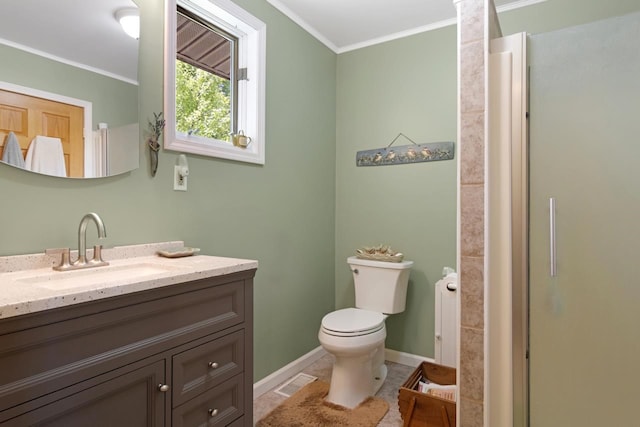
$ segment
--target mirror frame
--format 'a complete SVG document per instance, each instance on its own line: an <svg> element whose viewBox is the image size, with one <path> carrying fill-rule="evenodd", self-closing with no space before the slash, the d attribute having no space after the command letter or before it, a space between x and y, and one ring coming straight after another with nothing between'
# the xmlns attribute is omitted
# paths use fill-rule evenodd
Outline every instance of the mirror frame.
<svg viewBox="0 0 640 427"><path fill-rule="evenodd" d="M164 149L257 164L265 164L265 115L266 57L266 24L229 0L166 0L165 25L164 115L166 120L164 140ZM247 80L238 81L238 128L252 138L252 143L246 148L237 147L228 142L182 133L176 130L176 58L177 54L176 41L176 9L178 4L186 9L228 32L238 37L238 68L247 68Z"/></svg>

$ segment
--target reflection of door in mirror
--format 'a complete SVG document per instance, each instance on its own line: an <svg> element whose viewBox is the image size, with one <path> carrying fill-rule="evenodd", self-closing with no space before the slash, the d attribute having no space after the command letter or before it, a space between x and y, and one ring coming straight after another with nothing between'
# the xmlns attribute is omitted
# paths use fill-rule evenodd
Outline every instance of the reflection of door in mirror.
<svg viewBox="0 0 640 427"><path fill-rule="evenodd" d="M80 107L9 91L0 90L0 146L4 151L4 144L10 131L15 134L24 156L33 140L38 136L45 136L59 139L61 143L67 177L84 177L83 118L85 111Z"/></svg>

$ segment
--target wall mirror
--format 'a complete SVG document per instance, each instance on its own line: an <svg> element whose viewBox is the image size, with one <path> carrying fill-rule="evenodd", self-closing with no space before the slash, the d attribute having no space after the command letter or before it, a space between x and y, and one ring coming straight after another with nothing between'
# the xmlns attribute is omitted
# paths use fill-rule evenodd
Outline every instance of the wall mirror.
<svg viewBox="0 0 640 427"><path fill-rule="evenodd" d="M116 175L139 167L140 139L138 109L138 35L126 35L119 18L140 16L138 6L131 0L78 1L74 0L3 0L0 4L0 56L3 64L0 68L0 159L4 159L3 163L48 175L76 178L92 178ZM24 166L19 165L19 154L26 161Z"/></svg>
<svg viewBox="0 0 640 427"><path fill-rule="evenodd" d="M166 149L259 164L264 164L265 154L264 105L266 25L230 0L167 0L165 39L165 115L166 123L164 145Z"/></svg>

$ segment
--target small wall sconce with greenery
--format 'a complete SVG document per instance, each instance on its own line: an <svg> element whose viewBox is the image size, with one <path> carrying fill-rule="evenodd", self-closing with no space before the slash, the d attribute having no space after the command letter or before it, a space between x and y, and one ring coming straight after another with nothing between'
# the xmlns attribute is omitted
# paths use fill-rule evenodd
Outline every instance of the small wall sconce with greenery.
<svg viewBox="0 0 640 427"><path fill-rule="evenodd" d="M162 112L158 113L154 113L154 120L148 122L149 132L150 134L147 140L148 145L150 149L150 159L151 175L155 176L157 170L158 164L158 154L160 147L159 140L165 126L165 119L162 118L163 114Z"/></svg>

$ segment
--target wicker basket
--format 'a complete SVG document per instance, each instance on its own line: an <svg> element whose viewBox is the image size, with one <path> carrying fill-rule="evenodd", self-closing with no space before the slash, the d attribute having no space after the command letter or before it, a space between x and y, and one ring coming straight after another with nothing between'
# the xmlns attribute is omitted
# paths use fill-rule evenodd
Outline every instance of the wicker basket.
<svg viewBox="0 0 640 427"><path fill-rule="evenodd" d="M424 378L442 385L451 385L456 384L456 369L428 362L423 362L404 383L399 390L398 401L399 410L404 422L403 427L456 427L456 402L428 395L418 391L418 382Z"/></svg>

